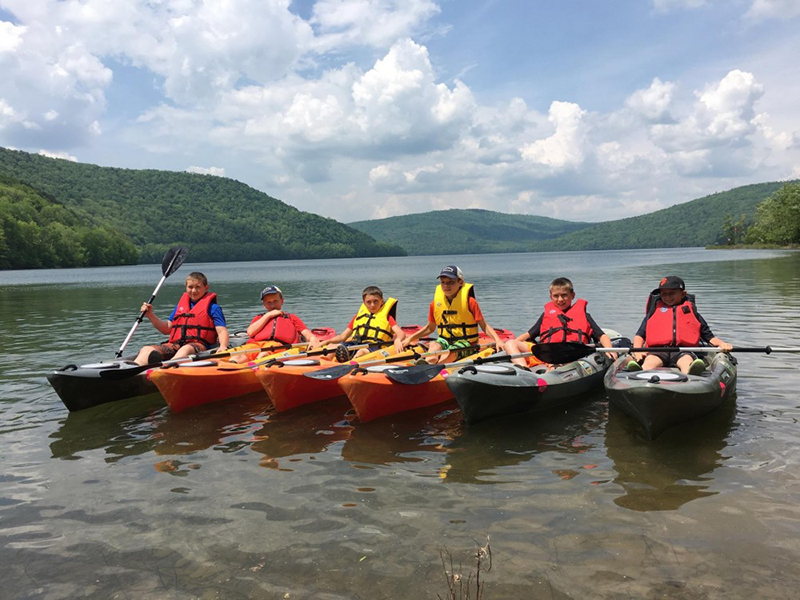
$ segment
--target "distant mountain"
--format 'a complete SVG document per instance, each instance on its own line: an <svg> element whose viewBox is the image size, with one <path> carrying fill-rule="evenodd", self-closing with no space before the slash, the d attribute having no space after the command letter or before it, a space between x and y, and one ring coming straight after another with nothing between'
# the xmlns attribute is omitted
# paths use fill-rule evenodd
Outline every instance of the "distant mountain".
<svg viewBox="0 0 800 600"><path fill-rule="evenodd" d="M721 237L724 218L729 217L735 220L744 215L748 223L752 222L757 205L783 186L786 182L771 182L744 186L707 196L651 213L621 220L598 223L577 232L570 233L545 243L537 242L530 245L530 251L623 249L630 248L660 248L705 246L717 243Z"/></svg>
<svg viewBox="0 0 800 600"><path fill-rule="evenodd" d="M529 251L532 241L551 240L568 233L585 229L592 224L567 221L531 215L509 214L479 209L453 209L348 223L350 226L363 232L380 241L398 245L411 255L518 252Z"/></svg>
<svg viewBox="0 0 800 600"><path fill-rule="evenodd" d="M0 148L0 173L35 188L55 200L88 225L118 232L129 239L140 251L140 262L159 262L168 246L183 245L189 247L192 261L225 261L402 255L404 251L398 246L377 242L365 234L336 221L299 210L237 181L222 177L154 170L130 170L83 164Z"/></svg>
<svg viewBox="0 0 800 600"><path fill-rule="evenodd" d="M350 223L349 225L368 234L377 240L402 246L409 255L492 252L514 252L707 246L719 242L726 216L737 221L743 215L751 223L757 205L778 190L786 182L771 182L744 186L697 199L649 214L613 221L598 223L579 223L529 215L510 214L475 209L438 211Z"/></svg>

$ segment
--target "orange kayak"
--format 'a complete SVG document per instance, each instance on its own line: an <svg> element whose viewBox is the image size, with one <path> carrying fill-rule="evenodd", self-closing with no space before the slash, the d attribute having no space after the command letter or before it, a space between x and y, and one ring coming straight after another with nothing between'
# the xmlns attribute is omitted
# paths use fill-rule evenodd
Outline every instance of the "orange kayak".
<svg viewBox="0 0 800 600"><path fill-rule="evenodd" d="M261 385L256 377L254 368L247 364L239 364L224 360L215 360L181 364L177 367L156 369L148 373L148 377L156 386L172 411L177 412L200 405L262 391ZM269 356L287 356L303 352L301 347L274 353ZM276 342L264 342L260 351L265 351L271 346L280 345ZM328 338L334 335L333 329L329 329ZM316 329L315 334L320 335Z"/></svg>
<svg viewBox="0 0 800 600"><path fill-rule="evenodd" d="M344 394L336 379L328 380L312 379L303 375L306 373L342 364L329 360L324 360L298 358L267 366L256 371L255 376L269 396L277 412L283 412L299 406L343 396ZM396 351L392 345L359 357L352 362L363 362L385 358L395 355ZM418 330L417 325L411 332ZM412 350L408 352L409 356L413 354ZM405 326L405 330L413 326Z"/></svg>
<svg viewBox="0 0 800 600"><path fill-rule="evenodd" d="M398 363L391 365L376 365L345 376L338 380L339 385L349 399L361 422L366 422L396 413L430 406L450 400L454 397L441 374L421 385L408 385L395 382L384 375L383 370L399 367ZM489 356L495 351L491 348L487 348L469 358Z"/></svg>

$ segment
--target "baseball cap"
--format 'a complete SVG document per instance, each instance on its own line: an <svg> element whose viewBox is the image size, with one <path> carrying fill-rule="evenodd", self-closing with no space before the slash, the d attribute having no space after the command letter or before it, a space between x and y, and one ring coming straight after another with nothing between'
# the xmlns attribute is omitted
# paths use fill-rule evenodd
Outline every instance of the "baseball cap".
<svg viewBox="0 0 800 600"><path fill-rule="evenodd" d="M438 277L445 277L453 279L463 279L463 275L461 269L454 265L448 265L442 269Z"/></svg>
<svg viewBox="0 0 800 600"><path fill-rule="evenodd" d="M260 299L263 299L266 295L273 294L279 294L282 298L283 296L282 292L280 288L274 285L269 285L262 290L260 295Z"/></svg>
<svg viewBox="0 0 800 600"><path fill-rule="evenodd" d="M675 289L685 291L685 286L684 281L680 278L676 276L667 276L662 278L657 288L653 290L652 294L658 294L660 290L665 289Z"/></svg>

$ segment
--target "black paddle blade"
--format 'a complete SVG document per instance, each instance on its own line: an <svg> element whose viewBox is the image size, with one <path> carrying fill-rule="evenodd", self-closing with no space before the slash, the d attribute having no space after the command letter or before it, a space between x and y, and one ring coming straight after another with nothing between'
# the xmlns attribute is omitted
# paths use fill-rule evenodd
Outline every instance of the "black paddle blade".
<svg viewBox="0 0 800 600"><path fill-rule="evenodd" d="M162 273L164 277L168 277L178 269L184 262L188 253L188 249L184 247L176 247L170 249L165 255L162 261Z"/></svg>
<svg viewBox="0 0 800 600"><path fill-rule="evenodd" d="M435 378L443 370L443 366L438 364L430 365L413 365L386 370L384 373L389 379L398 383L408 385L417 385L425 383Z"/></svg>
<svg viewBox="0 0 800 600"><path fill-rule="evenodd" d="M549 343L545 342L531 346L531 354L543 362L549 364L565 364L583 358L592 354L596 351L595 347L573 342Z"/></svg>
<svg viewBox="0 0 800 600"><path fill-rule="evenodd" d="M101 379L116 380L124 380L135 376L147 370L159 367L163 363L154 363L148 365L126 368L112 368L104 369L99 371L99 376Z"/></svg>
<svg viewBox="0 0 800 600"><path fill-rule="evenodd" d="M303 375L308 378L320 380L336 380L348 374L358 367L348 363L314 371L303 372Z"/></svg>

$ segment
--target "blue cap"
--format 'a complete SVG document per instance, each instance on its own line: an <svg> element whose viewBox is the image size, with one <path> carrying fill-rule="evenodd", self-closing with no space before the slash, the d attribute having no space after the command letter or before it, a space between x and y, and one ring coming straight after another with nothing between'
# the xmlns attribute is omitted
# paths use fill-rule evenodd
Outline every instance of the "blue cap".
<svg viewBox="0 0 800 600"><path fill-rule="evenodd" d="M444 267L438 277L446 277L452 279L463 279L463 275L460 268L454 265L449 265Z"/></svg>
<svg viewBox="0 0 800 600"><path fill-rule="evenodd" d="M269 285L263 289L259 298L262 299L267 295L274 294L279 294L282 298L283 296L282 292L280 288L274 285Z"/></svg>

